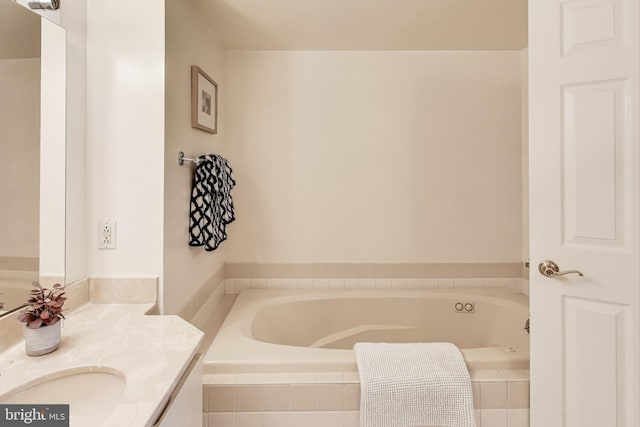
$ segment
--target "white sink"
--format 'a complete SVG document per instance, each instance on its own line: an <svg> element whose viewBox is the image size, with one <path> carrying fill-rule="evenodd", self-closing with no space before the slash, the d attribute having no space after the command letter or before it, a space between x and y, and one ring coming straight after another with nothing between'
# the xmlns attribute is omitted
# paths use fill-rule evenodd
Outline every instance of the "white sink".
<svg viewBox="0 0 640 427"><path fill-rule="evenodd" d="M4 404L69 404L70 414L70 425L76 427L101 425L118 403L125 390L126 381L123 375L117 371L87 368L89 370L81 372L73 371L35 380L30 383L0 397L0 402Z"/></svg>

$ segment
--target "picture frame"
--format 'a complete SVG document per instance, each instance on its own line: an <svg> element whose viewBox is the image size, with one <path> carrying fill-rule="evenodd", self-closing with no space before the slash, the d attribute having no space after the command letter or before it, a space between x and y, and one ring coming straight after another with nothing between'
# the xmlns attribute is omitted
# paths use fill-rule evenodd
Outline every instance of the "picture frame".
<svg viewBox="0 0 640 427"><path fill-rule="evenodd" d="M191 117L192 127L199 129L212 134L217 134L217 122L218 108L217 95L218 87L216 82L205 72L198 65L191 65Z"/></svg>

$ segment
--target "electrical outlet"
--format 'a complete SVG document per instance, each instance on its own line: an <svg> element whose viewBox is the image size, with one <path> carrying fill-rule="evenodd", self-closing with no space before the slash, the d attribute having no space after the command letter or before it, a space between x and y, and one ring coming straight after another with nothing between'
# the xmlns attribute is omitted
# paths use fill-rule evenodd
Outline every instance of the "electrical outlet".
<svg viewBox="0 0 640 427"><path fill-rule="evenodd" d="M98 249L116 249L116 220L103 220L99 221L98 228Z"/></svg>

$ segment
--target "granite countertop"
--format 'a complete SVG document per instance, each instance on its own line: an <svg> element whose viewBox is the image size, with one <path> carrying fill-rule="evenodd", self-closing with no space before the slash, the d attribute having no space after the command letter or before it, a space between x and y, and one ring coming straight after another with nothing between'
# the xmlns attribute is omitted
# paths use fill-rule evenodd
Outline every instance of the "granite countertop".
<svg viewBox="0 0 640 427"><path fill-rule="evenodd" d="M57 350L47 355L32 357L26 355L23 340L0 354L0 396L44 376L55 376L56 372L86 372L88 367L118 371L125 375L126 387L119 404L104 421L103 426L151 426L163 409L163 405L194 355L203 336L203 332L176 316L150 316L145 314L155 305L151 304L108 304L88 303L69 314L63 324L61 345Z"/></svg>

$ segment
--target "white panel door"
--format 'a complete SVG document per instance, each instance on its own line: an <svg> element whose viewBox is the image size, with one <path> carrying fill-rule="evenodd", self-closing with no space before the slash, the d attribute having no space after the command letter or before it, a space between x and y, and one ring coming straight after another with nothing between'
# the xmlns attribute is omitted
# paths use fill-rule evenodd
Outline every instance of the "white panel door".
<svg viewBox="0 0 640 427"><path fill-rule="evenodd" d="M640 236L639 63L640 45L639 41L640 9L638 0L530 0L529 5L530 189L531 321L531 427L640 427L640 317ZM570 274L548 278L538 272L538 263L553 259L562 270L578 269L585 275Z"/></svg>

